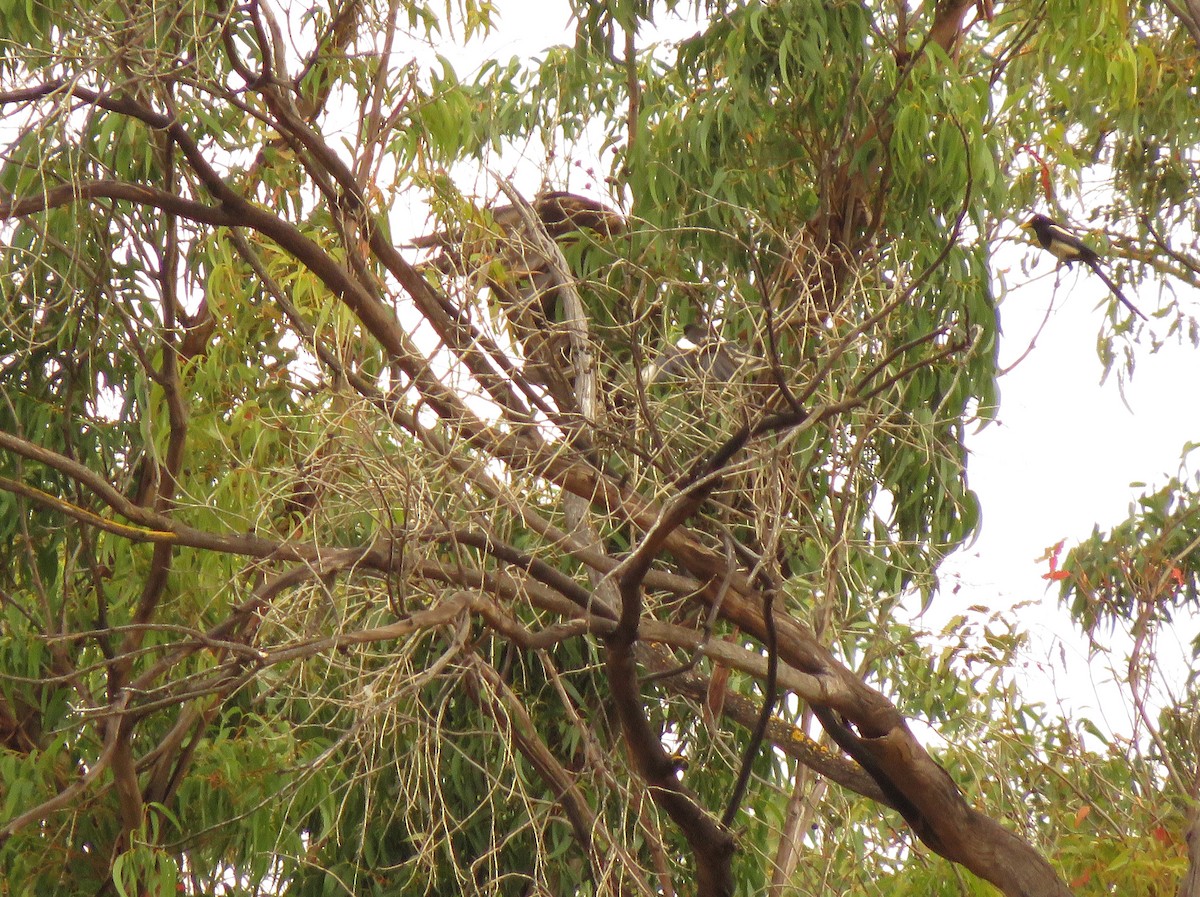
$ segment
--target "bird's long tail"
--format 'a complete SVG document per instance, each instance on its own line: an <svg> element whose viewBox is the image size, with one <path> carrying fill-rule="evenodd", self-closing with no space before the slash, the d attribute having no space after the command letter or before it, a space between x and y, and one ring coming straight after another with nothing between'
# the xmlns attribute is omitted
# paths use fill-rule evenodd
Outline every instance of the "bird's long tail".
<svg viewBox="0 0 1200 897"><path fill-rule="evenodd" d="M1088 265L1094 272L1106 285L1112 292L1120 302L1124 304L1128 309L1143 320L1147 320L1146 316L1128 300L1120 289L1104 271L1097 260L1086 260Z"/></svg>

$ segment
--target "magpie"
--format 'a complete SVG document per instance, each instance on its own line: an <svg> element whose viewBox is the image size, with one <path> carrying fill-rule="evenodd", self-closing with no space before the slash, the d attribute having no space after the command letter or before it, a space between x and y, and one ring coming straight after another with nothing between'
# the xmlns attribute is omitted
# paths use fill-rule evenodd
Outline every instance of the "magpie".
<svg viewBox="0 0 1200 897"><path fill-rule="evenodd" d="M697 376L706 380L721 382L731 382L743 368L755 366L753 362L740 346L713 335L707 326L694 322L684 327L684 337L673 346L663 351L641 371L644 381L650 384L658 384L671 377Z"/></svg>
<svg viewBox="0 0 1200 897"><path fill-rule="evenodd" d="M1048 217L1040 214L1034 214L1028 221L1021 225L1022 229L1032 231L1041 247L1049 252L1069 267L1074 261L1080 261L1088 265L1092 270L1108 287L1119 301L1139 317L1146 321L1146 316L1127 299L1119 288L1101 268L1099 255L1079 238Z"/></svg>

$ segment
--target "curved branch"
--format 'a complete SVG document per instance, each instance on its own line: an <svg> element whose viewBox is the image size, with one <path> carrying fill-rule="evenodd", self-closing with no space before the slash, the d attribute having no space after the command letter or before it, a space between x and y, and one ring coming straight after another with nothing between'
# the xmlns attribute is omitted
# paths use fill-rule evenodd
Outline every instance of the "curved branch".
<svg viewBox="0 0 1200 897"><path fill-rule="evenodd" d="M596 871L602 862L596 854L592 834L597 824L597 820L581 791L538 733L536 725L523 704L494 669L473 652L469 657L468 668L474 675L466 677L468 695L477 706L491 717L501 729L505 729L520 751L539 773L566 814L579 845ZM484 692L484 685L496 696L491 699Z"/></svg>
<svg viewBox="0 0 1200 897"><path fill-rule="evenodd" d="M120 745L119 727L116 717L125 710L131 695L125 690L107 710L114 717L106 729L104 749L94 762L90 763L85 774L74 783L46 801L10 819L0 827L0 847L21 827L43 820L59 809L69 805L109 768L114 761Z"/></svg>
<svg viewBox="0 0 1200 897"><path fill-rule="evenodd" d="M227 211L156 188L114 180L103 179L88 182L63 184L46 190L30 197L0 201L0 220L23 217L40 212L101 198L115 199L156 208L196 222L219 226L232 226L237 223Z"/></svg>
<svg viewBox="0 0 1200 897"><path fill-rule="evenodd" d="M346 305L412 381L438 415L465 430L469 437L479 439L487 430L486 425L467 409L456 392L436 377L390 309L371 292L368 285L354 278L346 269L295 226L250 201L229 186L214 167L207 154L177 119L146 107L131 99L57 80L21 93L24 99L64 92L104 110L132 117L155 129L167 132L205 188L217 201L223 215L220 220L209 220L214 208L200 204L167 209L186 217L189 210L203 216L194 220L252 229L271 239L316 275L328 289ZM400 258L399 280L418 300L423 312L437 304L429 301L433 291L415 271ZM331 150L318 143L324 162L332 165L331 172L345 186L346 171ZM382 237L378 228L371 228L373 252L398 260L398 254ZM151 190L143 194L151 206L166 201L167 194ZM143 191L148 188L127 186L130 190ZM0 105L8 99L0 94Z"/></svg>

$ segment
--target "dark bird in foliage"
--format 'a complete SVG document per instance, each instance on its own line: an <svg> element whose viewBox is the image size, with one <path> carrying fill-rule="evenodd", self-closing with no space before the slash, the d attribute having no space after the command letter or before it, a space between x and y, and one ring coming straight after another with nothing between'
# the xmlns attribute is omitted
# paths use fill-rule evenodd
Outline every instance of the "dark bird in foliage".
<svg viewBox="0 0 1200 897"><path fill-rule="evenodd" d="M443 230L417 238L411 245L417 248L440 250L427 264L446 274L461 275L485 268L502 272L504 279L489 278L488 285L505 305L519 330L535 329L557 319L555 278L550 261L531 234L522 209L510 204L493 207L488 210L496 228L481 227L470 233L463 229ZM558 243L588 232L604 239L623 232L627 222L620 214L595 200L567 192L557 191L540 194L529 204L546 234ZM498 268L491 264L496 261L501 262Z"/></svg>
<svg viewBox="0 0 1200 897"><path fill-rule="evenodd" d="M538 281L548 289L554 285L549 280L549 262L536 247L521 209L508 203L488 209L496 230L482 229L474 236L461 229L443 230L417 238L410 244L417 248L442 250L431 261L432 266L445 273L460 274L481 264L480 253L497 250L506 271ZM555 191L541 194L529 204L546 234L557 242L587 232L605 238L615 236L624 230L626 222L620 214L595 200L567 192ZM554 310L544 301L547 319L554 320Z"/></svg>
<svg viewBox="0 0 1200 897"><path fill-rule="evenodd" d="M1092 270L1106 285L1118 300L1144 321L1147 317L1127 299L1119 288L1102 269L1099 255L1079 238L1046 216L1035 213L1028 221L1020 226L1033 233L1041 247L1069 266L1076 261L1080 261L1089 266Z"/></svg>
<svg viewBox="0 0 1200 897"><path fill-rule="evenodd" d="M661 353L643 370L643 380L649 384L659 383L670 377L690 377L722 382L732 381L742 369L754 362L737 346L715 336L702 324L692 323L683 328L685 338Z"/></svg>
<svg viewBox="0 0 1200 897"><path fill-rule="evenodd" d="M490 207L477 226L444 230L417 238L410 245L435 252L421 267L432 268L452 277L469 277L480 271L493 297L502 306L514 338L522 345L528 373L551 388L560 403L569 401L570 364L565 354L564 334L556 332L554 324L562 320L560 305L562 280L545 246L545 236L564 246L575 240L604 239L618 235L627 227L624 217L599 201L567 192L555 191L540 194L528 204L536 221L528 220L528 210L512 204Z"/></svg>
<svg viewBox="0 0 1200 897"><path fill-rule="evenodd" d="M603 236L614 236L625 228L625 220L620 214L594 199L563 191L552 191L537 195L530 205L550 236L557 240L571 233L588 230ZM447 249L461 246L464 236L462 230L445 230L417 238L412 245L418 248L438 248ZM503 231L512 232L524 226L521 210L509 204L492 207L490 211L492 218Z"/></svg>

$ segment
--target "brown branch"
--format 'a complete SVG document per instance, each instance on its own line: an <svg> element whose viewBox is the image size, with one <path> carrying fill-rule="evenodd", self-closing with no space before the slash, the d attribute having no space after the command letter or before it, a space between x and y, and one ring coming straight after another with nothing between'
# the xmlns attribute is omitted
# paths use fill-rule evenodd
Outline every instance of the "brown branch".
<svg viewBox="0 0 1200 897"><path fill-rule="evenodd" d="M103 180L63 184L48 188L34 196L0 201L0 220L24 217L48 210L97 199L111 199L159 209L201 223L217 226L232 226L238 222L224 210L156 188L119 181Z"/></svg>
<svg viewBox="0 0 1200 897"><path fill-rule="evenodd" d="M725 812L720 820L725 827L732 825L746 793L753 767L772 717L777 694L778 676L778 656L777 635L773 622L773 612L776 586L768 585L763 591L763 614L766 634L767 664L762 707L751 731L751 735L744 752L740 771Z"/></svg>
<svg viewBox="0 0 1200 897"><path fill-rule="evenodd" d="M112 521L23 483L0 477L0 489L22 495L84 523L133 541L143 543L165 543L253 557L299 560L317 557L317 549L298 543L280 543L249 534L220 535L185 526L133 504L118 493L105 481L81 465L4 432L0 430L0 447L30 457L36 454L38 461L50 456L54 460L46 465L67 474L105 499L112 500L115 510L145 527L131 526ZM23 448L32 449L28 455Z"/></svg>
<svg viewBox="0 0 1200 897"><path fill-rule="evenodd" d="M953 58L957 55L957 48L964 30L963 26L967 12L976 4L977 0L941 0L935 7L935 17L928 34L929 41L939 47L949 56Z"/></svg>
<svg viewBox="0 0 1200 897"><path fill-rule="evenodd" d="M267 89L263 95L276 118L274 124L296 148L311 175L320 183L330 178L342 194L333 196L333 184L325 187L331 205L350 214L364 233L370 250L413 300L417 308L450 350L463 362L508 418L522 427L522 431L529 435L534 422L521 395L513 389L514 383L524 383L524 378L513 368L494 341L476 328L465 314L434 289L385 237L387 230L376 221L364 196L364 190L353 172L317 131L300 118L290 101L282 99L279 90ZM347 303L359 318L371 308ZM364 326L375 335L375 326L363 319ZM533 396L532 390L526 388L526 396ZM406 370L410 377L415 377L412 371Z"/></svg>
<svg viewBox="0 0 1200 897"><path fill-rule="evenodd" d="M165 237L158 273L162 301L163 341L161 365L154 378L165 394L168 422L168 438L164 461L159 465L147 446L146 464L156 464L154 479L158 485L153 505L154 514L167 519L173 508L188 430L175 344L176 281L178 274L177 216L169 211L164 220ZM174 545L168 542L156 542L151 560L132 620L134 624L149 622L166 588L174 554ZM136 795L138 822L141 816L141 794L133 767L131 750L119 752L113 768L116 773L125 772L131 781L117 785L123 802L133 803ZM108 687L110 696L117 694L126 685L132 662L114 661L109 670ZM143 630L136 629L128 634L120 651L133 652L142 644ZM169 182L176 181L169 139L160 152L167 160ZM123 738L132 740L131 728ZM126 833L135 830L127 825Z"/></svg>
<svg viewBox="0 0 1200 897"><path fill-rule="evenodd" d="M588 858L594 875L600 871L602 860L596 853L593 836L597 821L586 799L570 775L538 734L537 726L522 703L494 669L473 652L467 661L470 674L465 679L468 695L475 704L492 718L502 732L506 731L520 752L526 757L548 786L554 799L563 808L580 848Z"/></svg>
<svg viewBox="0 0 1200 897"><path fill-rule="evenodd" d="M606 616L615 616L615 611L597 602L596 597L570 577L549 564L481 532L473 531L458 531L439 538L474 547L527 573L539 581L571 600L581 608L598 609Z"/></svg>
<svg viewBox="0 0 1200 897"><path fill-rule="evenodd" d="M68 806L111 766L120 742L117 720L105 728L104 748L98 757L88 765L86 772L75 782L53 797L5 822L0 828L0 845L4 844L15 832L26 826L44 819L59 809ZM118 716L123 711L131 698L127 690L120 695L118 701L108 708L108 712Z"/></svg>
<svg viewBox="0 0 1200 897"><path fill-rule="evenodd" d="M28 498L46 507L59 511L76 520L138 543L164 543L175 544L180 540L178 534L172 531L149 529L131 526L110 520L83 508L31 486L0 476L0 490Z"/></svg>
<svg viewBox="0 0 1200 897"><path fill-rule="evenodd" d="M820 745L798 727L774 716L768 724L765 737L773 747L847 790L888 806L888 799L874 780L867 775L859 764ZM756 724L761 710L749 698L732 691L726 695L721 708L722 714L751 731ZM673 678L665 684L668 689L702 704L707 700L710 678L690 673ZM639 654L642 661L652 669L664 668L673 662L658 650L643 647ZM765 669L750 669L748 664L737 669L755 676L765 675ZM748 658L762 659L748 652Z"/></svg>
<svg viewBox="0 0 1200 897"><path fill-rule="evenodd" d="M167 134L182 153L194 173L218 203L223 215L215 219L212 207L190 204L162 192L124 184L131 197L141 190L147 204L189 217L189 211L196 213L198 222L250 228L273 240L317 276L327 288L351 310L366 329L405 372L438 415L465 430L470 438L481 439L489 429L467 409L456 392L437 378L389 308L370 291L371 282L354 279L344 267L295 226L246 199L225 182L202 149L177 119L145 107L132 99L93 90L77 84L51 82L36 89L48 95L61 90L96 107L131 117ZM383 239L378 228L371 228L373 250L388 264L390 260L398 278L433 324L439 321L437 297L419 275ZM345 189L354 187L353 178L331 151L308 133L312 146ZM35 198L21 201L16 208L33 210L28 204L42 201ZM309 131L302 122L296 123L301 133Z"/></svg>
<svg viewBox="0 0 1200 897"><path fill-rule="evenodd" d="M661 512L656 522L627 561L621 565L618 582L621 605L616 630L606 638L606 666L618 716L634 766L651 787L654 798L680 827L691 847L697 863L697 894L701 897L724 897L733 891L731 859L735 844L727 827L710 816L675 776L675 767L649 723L642 704L634 648L641 620L643 582L648 569L672 535L695 511L718 483L720 471L753 437L795 426L809 418L803 409L785 414L772 415L753 425L744 426L707 459L700 459L688 474L677 498Z"/></svg>
<svg viewBox="0 0 1200 897"><path fill-rule="evenodd" d="M1164 4L1179 20L1194 42L1200 47L1200 2L1196 0L1182 0L1182 2L1172 2L1172 0L1164 0Z"/></svg>
<svg viewBox="0 0 1200 897"><path fill-rule="evenodd" d="M1187 847L1187 865L1185 873L1182 877L1175 897L1200 897L1200 764L1195 771L1192 784L1187 793L1190 800L1184 837Z"/></svg>
<svg viewBox="0 0 1200 897"><path fill-rule="evenodd" d="M999 888L1010 897L1065 897L1071 892L1047 861L1029 844L968 804L949 775L933 760L913 736L896 707L843 666L799 622L785 615L776 615L781 659L799 670L810 674L820 683L823 694L809 704L828 708L858 729L858 746L869 753L874 767L911 806L917 819L913 830L934 852L962 865ZM758 604L736 589L725 599L725 616L759 639L766 638Z"/></svg>

